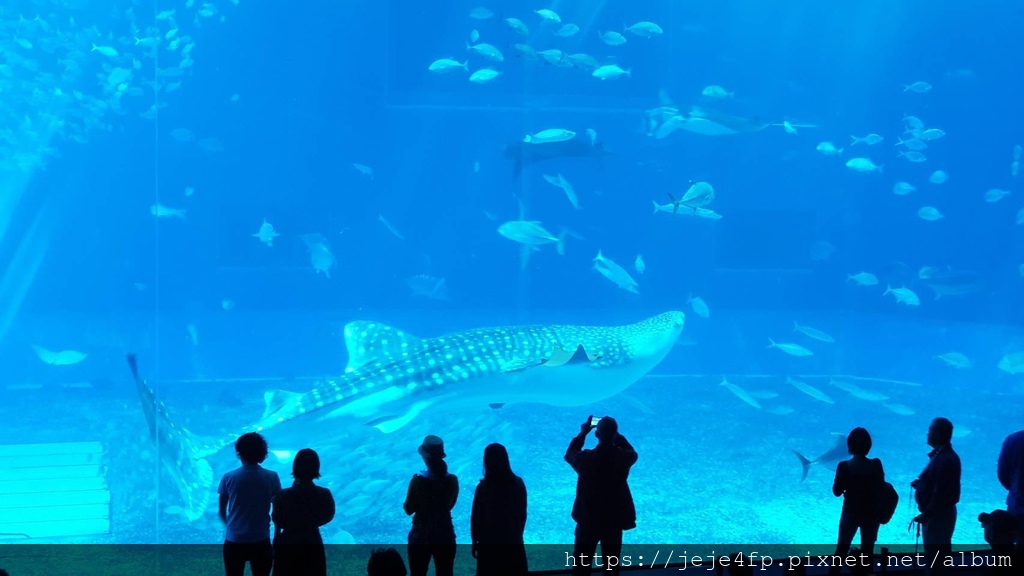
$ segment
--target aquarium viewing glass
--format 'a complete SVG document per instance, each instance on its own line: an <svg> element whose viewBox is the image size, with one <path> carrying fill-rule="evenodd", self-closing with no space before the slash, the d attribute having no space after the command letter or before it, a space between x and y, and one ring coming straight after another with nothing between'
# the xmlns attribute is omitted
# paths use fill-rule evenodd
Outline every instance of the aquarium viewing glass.
<svg viewBox="0 0 1024 576"><path fill-rule="evenodd" d="M902 503L878 541L912 547L910 483L929 460L925 435L933 417L949 417L964 469L956 544L984 542L975 515L1005 506L995 467L1001 442L1022 426L1024 219L1019 165L1024 137L1016 40L1024 30L1021 8L1011 3L860 2L851 4L727 2L310 2L295 6L233 0L88 3L14 0L0 8L0 418L0 540L4 543L222 543L216 491L220 476L238 465L232 442L243 431L262 430L271 445L267 462L288 486L294 451L314 447L339 511L322 532L327 543L404 543L410 523L402 508L409 478L424 465L416 450L425 434L440 435L462 491L453 512L458 542L468 544L470 511L486 444L502 442L530 492L526 543L571 543L576 475L562 457L586 417L612 415L640 456L629 477L639 519L625 542L833 544L842 501L830 489L850 429L865 426ZM125 355L136 354L141 384L130 374Z"/></svg>

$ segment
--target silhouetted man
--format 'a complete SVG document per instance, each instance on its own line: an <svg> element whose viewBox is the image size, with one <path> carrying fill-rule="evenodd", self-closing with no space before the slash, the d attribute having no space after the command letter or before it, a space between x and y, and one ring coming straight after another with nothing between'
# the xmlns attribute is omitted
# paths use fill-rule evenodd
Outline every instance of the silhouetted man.
<svg viewBox="0 0 1024 576"><path fill-rule="evenodd" d="M998 478L1003 487L1008 490L1007 502L1007 511L1016 519L1016 538L1015 543L1019 553L1024 551L1024 430L1008 435L1003 444L999 455L997 470Z"/></svg>
<svg viewBox="0 0 1024 576"><path fill-rule="evenodd" d="M564 458L578 474L576 494L571 516L577 523L575 534L573 576L592 574L592 568L600 566L610 568L601 572L617 576L624 530L636 528L636 511L628 483L629 471L638 458L637 452L619 432L616 421L610 417L595 419L591 416L581 425L579 434L572 439ZM598 445L593 449L583 449L588 433L595 428ZM598 562L594 557L599 542L603 558Z"/></svg>
<svg viewBox="0 0 1024 576"><path fill-rule="evenodd" d="M918 477L911 484L916 490L915 498L920 512L914 519L921 527L922 543L927 564L926 575L945 574L944 560L952 554L952 538L955 528L957 516L956 505L959 501L961 493L961 461L951 445L953 425L948 419L939 417L933 420L928 430L927 442L933 449L929 454L929 463Z"/></svg>

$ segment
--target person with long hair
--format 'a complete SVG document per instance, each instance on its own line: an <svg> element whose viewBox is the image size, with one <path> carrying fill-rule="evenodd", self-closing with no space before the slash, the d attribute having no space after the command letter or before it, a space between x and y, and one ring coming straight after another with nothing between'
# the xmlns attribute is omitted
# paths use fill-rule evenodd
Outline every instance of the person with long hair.
<svg viewBox="0 0 1024 576"><path fill-rule="evenodd" d="M474 496L471 519L472 556L477 560L477 576L525 576L528 572L524 533L527 516L527 492L523 480L513 473L507 449L497 442L486 446L483 457L484 476L477 486Z"/></svg>
<svg viewBox="0 0 1024 576"><path fill-rule="evenodd" d="M443 440L435 435L427 435L417 450L423 460L427 469L414 475L410 481L403 507L407 515L412 515L412 526L408 538L408 555L410 576L426 576L430 563L433 558L436 576L453 576L456 549L456 538L451 513L457 501L460 486L456 476L448 472Z"/></svg>
<svg viewBox="0 0 1024 576"><path fill-rule="evenodd" d="M327 576L325 548L319 528L333 520L336 511L334 498L328 488L315 485L314 480L320 477L320 458L313 449L303 448L297 452L293 464L293 485L281 491L274 500L272 518L275 529L273 543L275 555L273 576Z"/></svg>

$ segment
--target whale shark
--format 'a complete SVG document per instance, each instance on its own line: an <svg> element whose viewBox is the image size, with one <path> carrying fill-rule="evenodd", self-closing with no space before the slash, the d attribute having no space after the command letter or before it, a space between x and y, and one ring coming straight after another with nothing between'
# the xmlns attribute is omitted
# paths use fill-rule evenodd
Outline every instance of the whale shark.
<svg viewBox="0 0 1024 576"><path fill-rule="evenodd" d="M185 517L195 521L205 513L214 496L211 457L230 447L240 434L255 431L264 435L272 447L284 449L309 445L311 440L338 433L341 426L369 426L386 435L402 428L422 414L498 409L510 404L537 403L562 407L585 406L621 393L660 363L673 347L684 328L685 314L674 310L632 324L616 326L535 325L473 329L425 339L382 323L356 320L345 325L343 333L349 362L341 375L316 381L308 391L271 390L264 393L265 411L234 434L223 438L204 438L178 425L139 372L135 355L127 356L148 426L164 469L179 493Z"/></svg>

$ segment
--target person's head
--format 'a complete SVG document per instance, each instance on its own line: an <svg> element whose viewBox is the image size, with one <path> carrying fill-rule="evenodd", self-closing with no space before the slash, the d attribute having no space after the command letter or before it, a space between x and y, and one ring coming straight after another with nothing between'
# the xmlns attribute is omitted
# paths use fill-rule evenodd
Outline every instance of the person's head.
<svg viewBox="0 0 1024 576"><path fill-rule="evenodd" d="M6 570L2 569L0 569L0 576L9 576L8 572Z"/></svg>
<svg viewBox="0 0 1024 576"><path fill-rule="evenodd" d="M423 459L427 467L428 471L438 474L442 474L447 472L447 466L444 460L446 456L443 440L439 437L435 435L427 435L419 447L418 452Z"/></svg>
<svg viewBox="0 0 1024 576"><path fill-rule="evenodd" d="M371 553L367 567L367 576L406 576L407 572L405 564L399 552L394 548L376 548Z"/></svg>
<svg viewBox="0 0 1024 576"><path fill-rule="evenodd" d="M502 444L496 443L492 443L485 448L483 456L484 479L506 479L513 475L507 450Z"/></svg>
<svg viewBox="0 0 1024 576"><path fill-rule="evenodd" d="M951 443L954 428L951 421L943 417L938 417L933 420L929 426L927 440L928 445L934 448L942 447Z"/></svg>
<svg viewBox="0 0 1024 576"><path fill-rule="evenodd" d="M867 430L861 427L855 427L848 435L846 440L849 454L857 456L867 456L872 446L872 440L870 435Z"/></svg>
<svg viewBox="0 0 1024 576"><path fill-rule="evenodd" d="M604 416L597 423L595 431L595 435L600 444L612 441L618 436L618 426L616 420L609 416Z"/></svg>
<svg viewBox="0 0 1024 576"><path fill-rule="evenodd" d="M269 453L267 441L259 434L254 432L250 432L239 437L235 444L236 454L241 461L246 464L260 464L264 462Z"/></svg>
<svg viewBox="0 0 1024 576"><path fill-rule="evenodd" d="M308 448L303 448L297 452L293 462L293 468L292 475L295 480L302 481L311 481L320 477L320 460L317 453L313 450Z"/></svg>

